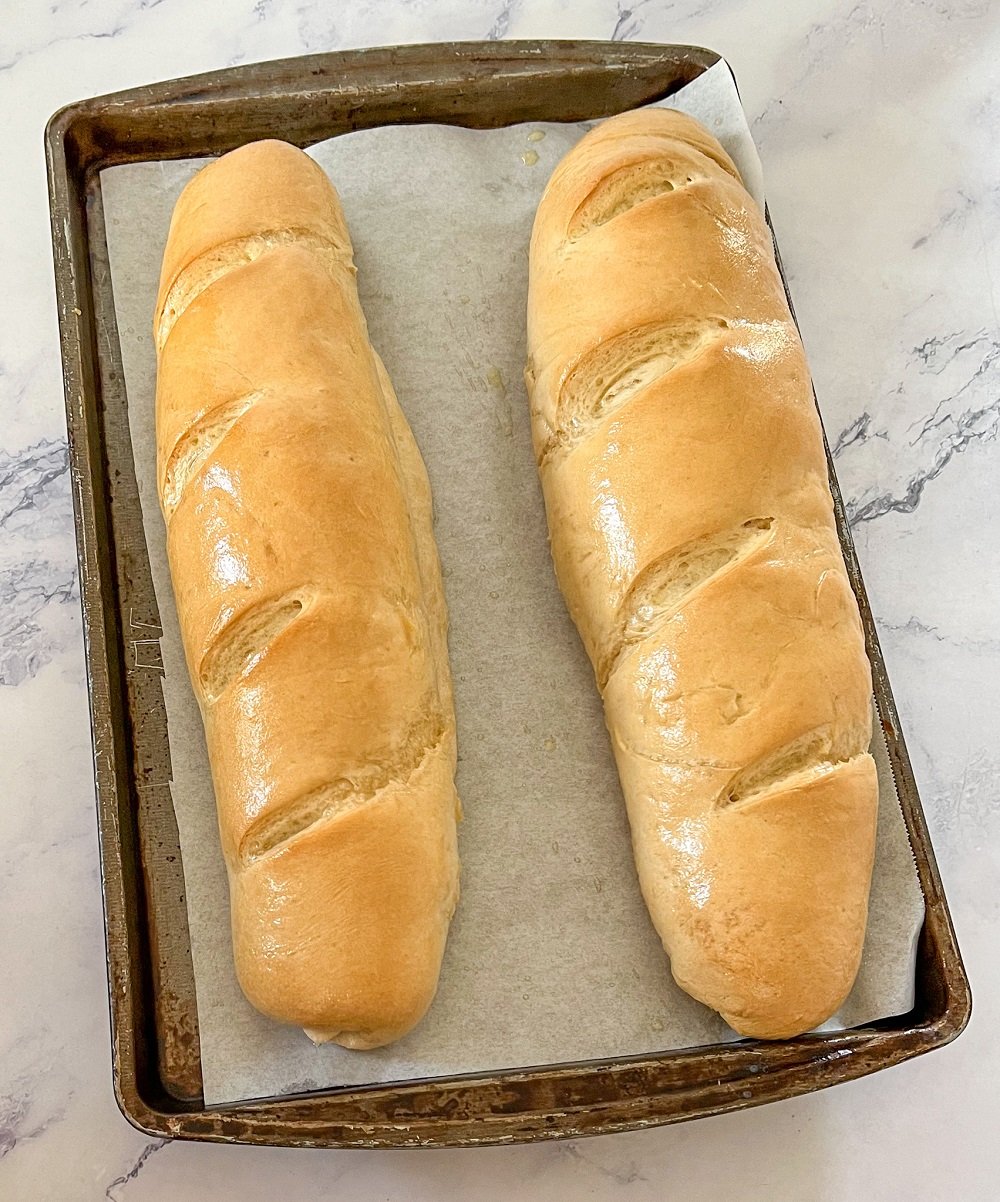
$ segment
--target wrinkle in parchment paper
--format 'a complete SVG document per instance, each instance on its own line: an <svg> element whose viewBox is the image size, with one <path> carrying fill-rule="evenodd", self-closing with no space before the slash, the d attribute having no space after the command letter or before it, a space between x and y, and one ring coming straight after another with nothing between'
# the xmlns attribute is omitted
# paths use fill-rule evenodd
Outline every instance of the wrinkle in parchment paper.
<svg viewBox="0 0 1000 1202"><path fill-rule="evenodd" d="M312 149L341 194L356 250L359 286L373 344L385 361L429 468L451 625L450 646L458 722L462 889L434 1006L417 1029L394 1046L364 1053L312 1045L304 1035L259 1016L242 997L232 967L227 886L200 718L188 680L170 586L155 486L154 396L155 360L150 330L159 266L173 203L202 160L129 165L101 173L138 485L159 613L175 804L183 859L199 1017L205 1097L208 1104L337 1086L635 1054L735 1038L720 1018L677 989L639 894L623 802L591 669L554 581L522 382L528 241L536 206L549 174L587 125L533 124L481 132L440 126L392 127L348 134ZM875 745L882 799L868 937L859 980L836 1021L848 1027L911 1008L914 947L924 908L881 743ZM727 68L721 63L670 100L710 126L732 155L758 202L763 203L760 166Z"/></svg>

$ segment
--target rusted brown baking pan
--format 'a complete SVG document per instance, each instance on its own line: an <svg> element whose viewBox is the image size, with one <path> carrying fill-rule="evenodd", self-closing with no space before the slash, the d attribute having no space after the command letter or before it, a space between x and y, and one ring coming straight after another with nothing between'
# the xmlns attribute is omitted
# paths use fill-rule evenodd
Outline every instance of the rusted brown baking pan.
<svg viewBox="0 0 1000 1202"><path fill-rule="evenodd" d="M99 171L128 161L213 155L257 138L277 136L304 146L347 130L389 123L447 122L476 127L606 115L666 96L719 60L716 54L696 47L588 42L512 42L414 46L335 53L242 67L84 101L56 113L46 132L52 231L95 752L116 1096L125 1115L141 1129L157 1136L301 1146L465 1146L620 1131L727 1111L792 1096L869 1073L943 1045L960 1033L970 1016L970 995L835 479L833 484L844 551L865 622L880 712L926 904L912 1013L867 1027L772 1044L749 1041L646 1056L340 1090L206 1109L202 1094L198 1028L179 847L169 792L169 750L159 676L158 621L136 488L103 219Z"/></svg>

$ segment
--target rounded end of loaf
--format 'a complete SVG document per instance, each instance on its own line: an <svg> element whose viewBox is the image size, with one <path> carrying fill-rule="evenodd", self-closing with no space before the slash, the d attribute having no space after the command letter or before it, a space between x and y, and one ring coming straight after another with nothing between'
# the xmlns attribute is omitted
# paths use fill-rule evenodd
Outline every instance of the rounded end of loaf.
<svg viewBox="0 0 1000 1202"><path fill-rule="evenodd" d="M733 322L768 320L783 303L769 232L726 151L699 122L673 110L645 109L613 117L597 125L560 161L547 184L536 213L531 236L527 317L529 364L526 381L532 412L532 433L543 480L559 457L548 452L597 429L606 402L620 409L629 363L647 369L643 383L670 373L669 355L656 355L657 344L706 348ZM605 388L583 387L586 367L608 353L622 357L625 372L610 371ZM594 403L586 414L565 412L573 393ZM686 250L691 243L699 247L695 279ZM719 222L728 231L726 240L718 238Z"/></svg>
<svg viewBox="0 0 1000 1202"><path fill-rule="evenodd" d="M395 1042L413 1028L422 1016L422 1012L417 1019L401 1028L389 1028L362 1032L330 1030L321 1028L304 1028L305 1033L314 1044L321 1045L328 1043L334 1043L347 1049L360 1051L373 1050Z"/></svg>
<svg viewBox="0 0 1000 1202"><path fill-rule="evenodd" d="M536 216L534 236L541 241L569 239L574 242L640 204L699 183L712 183L728 179L742 187L740 172L716 138L695 119L679 111L660 108L645 108L615 115L597 124L562 158L546 185Z"/></svg>
<svg viewBox="0 0 1000 1202"><path fill-rule="evenodd" d="M277 239L311 240L349 258L352 253L350 237L336 191L323 170L303 151L281 140L261 140L241 146L203 167L182 190L174 209L162 263L159 289L154 315L154 335L158 351L162 348L177 313L198 291L242 261L251 261Z"/></svg>
<svg viewBox="0 0 1000 1202"><path fill-rule="evenodd" d="M322 819L265 855L230 872L234 951L237 975L246 997L259 1011L280 1022L300 1026L315 1042L335 1042L354 1050L380 1047L403 1036L423 1018L435 995L449 924L459 895L455 821L456 803L447 748L437 747L407 782L394 782L371 799L329 818Z"/></svg>
<svg viewBox="0 0 1000 1202"><path fill-rule="evenodd" d="M564 164L574 156L585 155L601 144L620 142L624 139L653 137L670 139L693 148L712 160L736 179L741 179L738 170L730 157L708 128L695 118L679 110L660 107L643 107L611 116L594 126L563 159Z"/></svg>
<svg viewBox="0 0 1000 1202"><path fill-rule="evenodd" d="M767 1040L791 1039L821 1025L839 1009L855 982L863 948L877 821L878 787L874 761L867 753L829 769L820 770L716 814L710 858L721 866L701 907L687 906L681 922L674 914L671 931L663 930L675 980L689 994L718 1012L739 1035Z"/></svg>
<svg viewBox="0 0 1000 1202"><path fill-rule="evenodd" d="M797 1014L782 1012L776 1015L750 1015L719 1013L724 1020L739 1036L765 1041L779 1041L792 1039L812 1031L830 1018L844 1001L850 989L849 984L843 995L825 1005Z"/></svg>

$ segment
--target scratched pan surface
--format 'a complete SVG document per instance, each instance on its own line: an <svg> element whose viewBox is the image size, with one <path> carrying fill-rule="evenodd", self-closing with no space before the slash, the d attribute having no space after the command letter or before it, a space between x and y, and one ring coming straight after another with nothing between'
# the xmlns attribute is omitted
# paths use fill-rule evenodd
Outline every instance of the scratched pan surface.
<svg viewBox="0 0 1000 1202"><path fill-rule="evenodd" d="M237 68L80 102L55 114L46 132L51 216L95 752L116 1096L128 1119L151 1135L298 1146L467 1146L626 1130L712 1114L788 1097L866 1074L950 1042L968 1022L971 999L832 467L831 475L842 546L863 615L880 714L927 909L918 952L915 1008L910 1014L865 1027L771 1044L748 1041L633 1058L339 1090L207 1109L202 1096L197 1017L177 831L169 794L170 762L160 676L158 621L136 487L106 245L99 171L117 163L218 154L254 139L277 136L304 146L350 129L390 123L447 122L481 128L528 121L574 120L621 111L668 95L719 60L713 52L694 47L588 42L511 42L432 45L342 52Z"/></svg>

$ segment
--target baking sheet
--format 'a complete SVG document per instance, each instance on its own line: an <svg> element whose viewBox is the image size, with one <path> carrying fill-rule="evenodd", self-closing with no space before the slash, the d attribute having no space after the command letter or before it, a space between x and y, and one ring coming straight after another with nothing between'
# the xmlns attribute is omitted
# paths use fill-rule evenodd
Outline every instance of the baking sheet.
<svg viewBox="0 0 1000 1202"><path fill-rule="evenodd" d="M150 329L159 265L173 203L202 160L129 165L102 172L102 187L137 478L162 629L161 648L173 775L170 786L179 825L198 1004L205 1099L208 1104L330 1087L637 1054L734 1038L721 1020L675 987L639 894L619 786L591 670L553 580L522 381L528 238L536 204L551 170L587 126L544 123L480 132L440 126L391 127L345 135L312 149L339 189L355 243L359 285L373 343L383 356L426 460L435 494L436 527L449 605L459 744L458 784L467 815L461 827L462 891L433 1008L418 1029L390 1048L363 1053L312 1045L300 1032L275 1025L252 1010L239 991L231 963L227 890L200 718L188 683L167 569L163 529L155 494L154 357ZM834 1025L851 1026L910 1010L923 904L881 737L875 747L882 801L868 936L859 980ZM670 101L708 123L736 161L753 195L763 203L760 167L727 66L719 63ZM129 670L157 671L140 654Z"/></svg>

